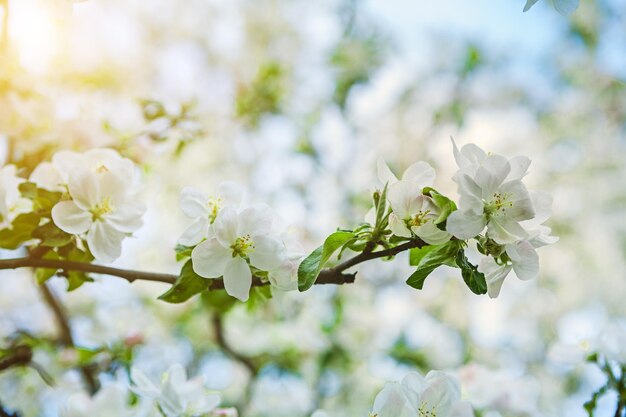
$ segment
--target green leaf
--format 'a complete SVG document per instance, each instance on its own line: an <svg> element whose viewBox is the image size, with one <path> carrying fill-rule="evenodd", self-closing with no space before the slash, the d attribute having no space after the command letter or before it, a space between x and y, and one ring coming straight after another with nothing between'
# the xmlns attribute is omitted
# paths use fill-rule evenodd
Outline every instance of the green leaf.
<svg viewBox="0 0 626 417"><path fill-rule="evenodd" d="M165 293L158 297L161 300L171 303L181 303L186 301L193 296L208 289L208 280L201 277L194 272L191 260L188 260L183 266L178 278L171 288Z"/></svg>
<svg viewBox="0 0 626 417"><path fill-rule="evenodd" d="M246 303L246 307L249 312L253 311L266 303L266 301L272 298L271 287L268 285L264 286L257 286L251 288L249 300Z"/></svg>
<svg viewBox="0 0 626 417"><path fill-rule="evenodd" d="M456 263L461 269L463 279L472 292L479 295L487 293L487 286L484 274L478 271L476 266L470 263L465 255L463 250L459 250L456 256Z"/></svg>
<svg viewBox="0 0 626 417"><path fill-rule="evenodd" d="M41 240L43 246L56 247L64 246L68 244L72 241L72 235L69 234L63 231L59 228L51 221L37 228L32 232L33 237L37 238Z"/></svg>
<svg viewBox="0 0 626 417"><path fill-rule="evenodd" d="M201 293L201 298L205 307L211 311L220 314L224 314L237 304L238 300L230 295L223 291L217 290L219 291L205 291Z"/></svg>
<svg viewBox="0 0 626 417"><path fill-rule="evenodd" d="M19 185L19 190L23 197L33 200L33 209L39 214L48 217L53 206L60 201L63 196L63 193L55 191L50 191L42 188L38 188L33 182L25 182Z"/></svg>
<svg viewBox="0 0 626 417"><path fill-rule="evenodd" d="M41 285L56 273L58 269L48 268L38 268L35 273L37 282ZM51 250L47 251L42 257L42 259L49 259L56 260L60 259L59 255L55 252Z"/></svg>
<svg viewBox="0 0 626 417"><path fill-rule="evenodd" d="M452 212L457 210L457 206L452 200L430 187L424 188L423 193L430 196L435 204L440 210L440 214L438 218L434 222L435 224L439 224L445 221Z"/></svg>
<svg viewBox="0 0 626 417"><path fill-rule="evenodd" d="M417 261L417 270L407 279L406 283L410 286L417 289L422 289L425 279L436 269L440 266L453 264L456 255L459 250L459 242L452 240L441 245L432 246L431 249L426 250L422 253L419 252L413 256Z"/></svg>
<svg viewBox="0 0 626 417"><path fill-rule="evenodd" d="M179 262L183 260L187 259L191 257L191 252L195 248L178 244L177 244L175 248L176 256L176 261Z"/></svg>
<svg viewBox="0 0 626 417"><path fill-rule="evenodd" d="M32 234L36 227L38 226L40 219L39 215L32 213L25 213L17 216L13 221L10 228L6 229L0 230L0 248L15 250L25 242L33 238Z"/></svg>
<svg viewBox="0 0 626 417"><path fill-rule="evenodd" d="M86 282L91 282L95 281L85 273L77 271L68 271L67 276L68 283L68 287L67 292L72 291L80 287Z"/></svg>
<svg viewBox="0 0 626 417"><path fill-rule="evenodd" d="M387 199L388 183L386 183L382 191L378 200L378 204L376 208L376 221L375 226L377 229L381 229L380 225L381 226L387 210Z"/></svg>
<svg viewBox="0 0 626 417"><path fill-rule="evenodd" d="M303 260L298 269L298 283L299 291L306 291L314 284L321 270L336 250L348 242L354 237L354 233L349 231L337 231L327 237L323 245L314 250L309 256Z"/></svg>

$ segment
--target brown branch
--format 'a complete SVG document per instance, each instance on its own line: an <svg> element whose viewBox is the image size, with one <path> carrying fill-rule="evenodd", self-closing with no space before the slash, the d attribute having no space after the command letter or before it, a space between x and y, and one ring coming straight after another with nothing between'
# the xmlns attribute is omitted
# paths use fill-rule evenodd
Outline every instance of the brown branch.
<svg viewBox="0 0 626 417"><path fill-rule="evenodd" d="M57 322L60 332L59 342L63 345L74 349L75 345L68 317L60 301L53 293L46 283L42 283L39 287L41 293L47 305L49 306L53 313ZM91 369L87 366L81 366L80 371L83 379L91 394L94 394L99 388L99 384L97 380L94 376Z"/></svg>
<svg viewBox="0 0 626 417"><path fill-rule="evenodd" d="M95 264L63 260L45 259L33 257L16 258L0 260L0 270L23 268L27 267L36 268L42 268L100 274L119 277L131 283L138 280L175 284L178 275L122 269ZM373 252L363 252L331 268L323 269L315 282L316 285L332 284L339 285L353 283L355 279L356 273L343 273L348 269L356 265L373 259L390 257L407 250L424 246L425 242L415 239L392 248ZM211 279L209 290L217 290L224 289L223 279ZM260 286L269 285L267 281L255 276L252 281L252 286Z"/></svg>
<svg viewBox="0 0 626 417"><path fill-rule="evenodd" d="M223 352L247 368L253 378L258 374L259 369L250 358L234 350L227 341L224 334L223 317L219 314L214 314L212 317L212 321L214 332L216 342Z"/></svg>
<svg viewBox="0 0 626 417"><path fill-rule="evenodd" d="M33 354L32 350L29 346L25 345L18 345L11 349L11 353L6 355L0 359L0 372L12 367L17 366L26 366L31 362Z"/></svg>

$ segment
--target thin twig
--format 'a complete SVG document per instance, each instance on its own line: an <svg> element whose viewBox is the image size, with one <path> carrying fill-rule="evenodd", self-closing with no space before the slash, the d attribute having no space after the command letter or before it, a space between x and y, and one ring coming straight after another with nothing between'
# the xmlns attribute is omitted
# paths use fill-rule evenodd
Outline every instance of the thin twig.
<svg viewBox="0 0 626 417"><path fill-rule="evenodd" d="M223 352L224 352L233 359L240 363L247 368L253 378L258 374L259 369L250 358L234 350L227 341L224 334L223 317L221 314L214 314L212 317L212 321L216 342Z"/></svg>
<svg viewBox="0 0 626 417"><path fill-rule="evenodd" d="M53 313L57 322L60 332L59 340L62 345L73 348L75 347L74 341L66 312L60 301L53 293L46 283L42 283L39 287L41 293L47 305L49 306ZM94 394L99 388L99 383L88 366L82 366L80 369L81 374L84 381L91 394Z"/></svg>

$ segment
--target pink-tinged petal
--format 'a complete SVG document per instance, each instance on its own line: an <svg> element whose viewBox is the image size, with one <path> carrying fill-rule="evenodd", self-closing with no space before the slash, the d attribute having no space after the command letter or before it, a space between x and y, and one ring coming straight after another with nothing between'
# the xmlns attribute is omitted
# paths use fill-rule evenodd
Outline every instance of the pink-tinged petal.
<svg viewBox="0 0 626 417"><path fill-rule="evenodd" d="M222 199L224 205L231 205L238 206L241 202L243 198L243 191L241 187L237 184L233 182L226 181L221 183L218 187L217 196Z"/></svg>
<svg viewBox="0 0 626 417"><path fill-rule="evenodd" d="M70 174L68 183L69 193L78 206L84 210L88 210L94 207L101 202L100 199L99 182L95 173L84 169L76 168Z"/></svg>
<svg viewBox="0 0 626 417"><path fill-rule="evenodd" d="M104 219L117 230L124 233L132 233L138 230L143 224L142 218L146 209L144 205L140 203L135 203L133 204L124 204L113 208L113 212L104 215Z"/></svg>
<svg viewBox="0 0 626 417"><path fill-rule="evenodd" d="M403 175L402 180L404 181L408 181L421 191L425 187L432 186L434 182L436 176L435 171L431 165L423 161L418 161L407 168Z"/></svg>
<svg viewBox="0 0 626 417"><path fill-rule="evenodd" d="M537 278L539 271L539 259L535 249L528 241L522 241L515 244L507 245L506 247L506 251L513 264L513 269L515 273L520 280L529 280Z"/></svg>
<svg viewBox="0 0 626 417"><path fill-rule="evenodd" d="M236 210L232 207L226 207L220 211L213 225L213 229L216 237L223 246L228 247L235 243L235 240L239 237L238 232L239 217Z"/></svg>
<svg viewBox="0 0 626 417"><path fill-rule="evenodd" d="M214 238L205 241L201 243L192 250L191 258L194 271L200 276L206 278L217 278L224 275L227 262L232 258L232 250L228 247L223 246L218 239Z"/></svg>
<svg viewBox="0 0 626 417"><path fill-rule="evenodd" d="M179 244L187 246L195 246L208 236L209 224L208 218L198 217L183 233L179 238L178 241Z"/></svg>
<svg viewBox="0 0 626 417"><path fill-rule="evenodd" d="M98 261L106 263L116 260L121 254L122 242L125 237L124 233L120 232L110 225L105 222L97 221L92 224L87 235L87 241L90 251Z"/></svg>
<svg viewBox="0 0 626 417"><path fill-rule="evenodd" d="M244 258L236 256L229 259L224 272L224 284L226 292L230 295L244 302L248 300L250 288L251 288L252 276L250 268Z"/></svg>
<svg viewBox="0 0 626 417"><path fill-rule="evenodd" d="M200 191L191 187L186 187L182 189L179 200L180 206L185 215L191 218L203 217L207 217L209 208L208 205L208 197Z"/></svg>
<svg viewBox="0 0 626 417"><path fill-rule="evenodd" d="M397 236L409 238L412 236L411 231L407 227L404 221L398 217L395 213L391 213L389 217L389 226L393 234Z"/></svg>
<svg viewBox="0 0 626 417"><path fill-rule="evenodd" d="M51 213L53 221L59 228L67 233L74 234L81 234L87 232L91 226L92 222L92 215L87 211L85 211L76 205L75 201L61 201L54 206Z"/></svg>
<svg viewBox="0 0 626 417"><path fill-rule="evenodd" d="M485 227L485 217L481 214L478 215L470 211L460 211L458 210L451 213L446 222L446 230L454 236L460 239L465 240L475 237L483 231Z"/></svg>
<svg viewBox="0 0 626 417"><path fill-rule="evenodd" d="M265 235L253 237L254 249L249 253L250 263L261 270L268 271L278 267L284 259L285 255L285 245L278 239Z"/></svg>
<svg viewBox="0 0 626 417"><path fill-rule="evenodd" d="M377 174L379 181L383 184L388 184L390 185L398 181L398 179L393 173L385 161L380 157L377 161Z"/></svg>

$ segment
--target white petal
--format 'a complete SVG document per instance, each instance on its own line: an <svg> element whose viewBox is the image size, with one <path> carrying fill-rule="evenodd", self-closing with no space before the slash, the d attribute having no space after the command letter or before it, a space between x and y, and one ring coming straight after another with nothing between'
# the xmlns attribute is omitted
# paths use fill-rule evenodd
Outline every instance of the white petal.
<svg viewBox="0 0 626 417"><path fill-rule="evenodd" d="M277 267L280 265L284 258L285 246L282 241L272 237L262 235L253 237L254 246L254 250L250 252L249 256L251 264L252 265L264 271L268 271Z"/></svg>
<svg viewBox="0 0 626 417"><path fill-rule="evenodd" d="M122 177L111 172L105 172L96 176L99 184L99 200L107 199L114 205L120 204L130 192L129 183L129 179Z"/></svg>
<svg viewBox="0 0 626 417"><path fill-rule="evenodd" d="M395 213L391 213L389 217L389 226L393 234L397 236L409 238L412 236L411 231L407 227L404 221L398 217Z"/></svg>
<svg viewBox="0 0 626 417"><path fill-rule="evenodd" d="M51 212L53 221L59 228L67 233L74 234L81 234L87 232L91 226L92 222L92 214L83 210L76 205L74 201L61 201L54 206Z"/></svg>
<svg viewBox="0 0 626 417"><path fill-rule="evenodd" d="M530 194L525 186L520 180L503 183L499 191L506 196L506 200L512 204L512 207L506 207L504 215L508 218L520 221L532 219L535 215L535 210L533 206L533 201Z"/></svg>
<svg viewBox="0 0 626 417"><path fill-rule="evenodd" d="M531 191L530 194L535 214L535 216L532 220L538 224L542 224L550 218L552 211L553 197L549 193L538 191Z"/></svg>
<svg viewBox="0 0 626 417"><path fill-rule="evenodd" d="M421 239L425 242L431 245L439 245L444 243L450 240L451 236L448 232L442 230L437 227L432 220L431 220L420 226L416 227L412 227L411 230Z"/></svg>
<svg viewBox="0 0 626 417"><path fill-rule="evenodd" d="M221 396L217 394L205 394L195 399L194 403L192 405L188 411L193 415L205 415L215 409L221 402Z"/></svg>
<svg viewBox="0 0 626 417"><path fill-rule="evenodd" d="M410 403L416 405L420 404L420 399L422 392L426 389L428 385L425 380L423 376L417 372L410 372L403 378L401 384L404 390L404 393Z"/></svg>
<svg viewBox="0 0 626 417"><path fill-rule="evenodd" d="M521 180L526 174L531 163L531 161L528 157L524 156L517 156L510 159L509 162L511 169L507 178L506 177L506 181Z"/></svg>
<svg viewBox="0 0 626 417"><path fill-rule="evenodd" d="M35 183L42 188L53 191L58 191L63 189L63 184L65 184L65 179L61 175L55 165L49 162L41 162L31 174L29 180Z"/></svg>
<svg viewBox="0 0 626 417"><path fill-rule="evenodd" d="M447 416L455 403L460 400L460 387L457 381L452 377L440 371L430 371L425 378L428 386L422 393L420 400L428 409L435 408L437 415Z"/></svg>
<svg viewBox="0 0 626 417"><path fill-rule="evenodd" d="M61 175L65 178L65 181L67 181L69 177L69 173L73 171L76 168L81 166L83 160L82 155L78 153L73 151L62 150L55 153L52 158L52 161Z"/></svg>
<svg viewBox="0 0 626 417"><path fill-rule="evenodd" d="M512 266L499 265L490 257L484 257L479 264L478 270L484 274L486 280L488 291L489 298L496 298L499 294L504 280L511 270Z"/></svg>
<svg viewBox="0 0 626 417"><path fill-rule="evenodd" d="M194 246L201 242L205 238L207 237L209 228L209 222L208 218L204 217L198 217L183 233L179 238L178 241L179 244L187 246Z"/></svg>
<svg viewBox="0 0 626 417"><path fill-rule="evenodd" d="M185 369L182 365L177 363L170 366L167 372L167 381L172 383L174 387L181 386L187 382L187 374Z"/></svg>
<svg viewBox="0 0 626 417"><path fill-rule="evenodd" d="M111 262L118 258L121 254L122 244L125 234L118 231L112 226L103 221L97 221L92 224L87 235L87 240L90 251L99 262Z"/></svg>
<svg viewBox="0 0 626 417"><path fill-rule="evenodd" d="M524 239L528 236L527 232L520 226L518 222L509 219L505 217L501 217L493 216L487 225L488 229L487 232L487 236L500 244L506 244L515 242Z"/></svg>
<svg viewBox="0 0 626 417"><path fill-rule="evenodd" d="M91 414L92 410L92 401L86 394L82 393L78 393L76 394L72 394L67 400L64 409L62 409L61 414L62 417L81 417L86 416Z"/></svg>
<svg viewBox="0 0 626 417"><path fill-rule="evenodd" d="M378 417L414 417L418 412L408 403L401 385L396 382L386 383L381 392L375 397L372 413Z"/></svg>
<svg viewBox="0 0 626 417"><path fill-rule="evenodd" d="M365 222L370 223L368 224L374 225L376 221L376 211L374 207L372 207L366 214L364 218Z"/></svg>
<svg viewBox="0 0 626 417"><path fill-rule="evenodd" d="M224 274L227 262L232 258L232 252L229 247L225 247L219 242L217 238L212 238L201 243L193 249L191 255L193 268L196 273L202 277L207 278L218 278Z"/></svg>
<svg viewBox="0 0 626 417"><path fill-rule="evenodd" d="M179 201L180 206L185 215L191 218L204 217L208 217L208 197L200 191L192 187L186 187L181 190Z"/></svg>
<svg viewBox="0 0 626 417"><path fill-rule="evenodd" d="M465 240L475 237L482 232L485 226L485 219L482 214L478 215L470 211L460 211L458 210L451 213L446 222L446 230L457 238Z"/></svg>
<svg viewBox="0 0 626 417"><path fill-rule="evenodd" d="M524 241L514 244L506 246L506 251L513 264L513 269L519 279L524 280L528 280L536 278L539 272L539 259L535 249L528 241Z"/></svg>
<svg viewBox="0 0 626 417"><path fill-rule="evenodd" d="M138 368L133 366L131 369L131 373L130 375L133 385L131 385L131 389L138 394L150 398L155 398L160 395L160 390L145 373Z"/></svg>
<svg viewBox="0 0 626 417"><path fill-rule="evenodd" d="M482 189L484 198L493 194L506 179L511 169L511 167L507 159L500 155L489 155L483 160L481 165L477 170L474 179L477 185Z"/></svg>
<svg viewBox="0 0 626 417"><path fill-rule="evenodd" d="M226 292L230 295L244 302L248 300L252 277L251 271L247 263L243 258L236 256L228 260L224 273L224 284Z"/></svg>
<svg viewBox="0 0 626 417"><path fill-rule="evenodd" d="M268 234L271 230L273 222L273 213L270 207L264 204L259 204L247 208L240 213L239 217L238 232L238 236L250 235L251 236L264 234Z"/></svg>
<svg viewBox="0 0 626 417"><path fill-rule="evenodd" d="M226 181L221 183L218 187L218 197L222 198L224 205L232 205L237 206L241 203L243 196L243 191L241 187L237 184L233 182Z"/></svg>
<svg viewBox="0 0 626 417"><path fill-rule="evenodd" d="M297 269L298 263L294 263L290 261L286 261L277 268L276 268L268 272L268 278L272 286L282 291L296 291L298 286Z"/></svg>
<svg viewBox="0 0 626 417"><path fill-rule="evenodd" d="M238 224L239 220L237 212L233 207L226 207L220 211L213 225L213 229L217 238L223 246L230 247L235 241L239 237L238 232Z"/></svg>
<svg viewBox="0 0 626 417"><path fill-rule="evenodd" d="M78 168L71 171L68 183L69 192L72 197L78 206L85 210L88 210L100 203L99 182L95 173L82 169Z"/></svg>
<svg viewBox="0 0 626 417"><path fill-rule="evenodd" d="M388 194L388 200L394 212L402 219L410 217L418 213L422 209L425 202L425 196L422 195L422 189L417 186L413 183L403 179L389 187Z"/></svg>
<svg viewBox="0 0 626 417"><path fill-rule="evenodd" d="M144 205L140 203L133 204L125 204L115 207L111 213L104 215L104 219L116 229L121 232L128 233L132 233L138 230L143 224L142 218L146 209Z"/></svg>
<svg viewBox="0 0 626 417"><path fill-rule="evenodd" d="M379 181L383 184L388 184L390 185L398 181L397 177L393 173L390 169L386 162L381 157L377 161L377 174Z"/></svg>
<svg viewBox="0 0 626 417"><path fill-rule="evenodd" d="M418 161L407 168L403 175L402 180L404 181L408 181L418 188L420 193L424 187L432 186L434 182L435 178L435 171L433 167L429 164L423 161Z"/></svg>

